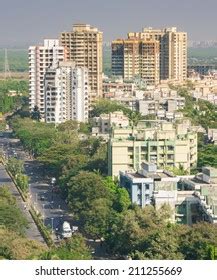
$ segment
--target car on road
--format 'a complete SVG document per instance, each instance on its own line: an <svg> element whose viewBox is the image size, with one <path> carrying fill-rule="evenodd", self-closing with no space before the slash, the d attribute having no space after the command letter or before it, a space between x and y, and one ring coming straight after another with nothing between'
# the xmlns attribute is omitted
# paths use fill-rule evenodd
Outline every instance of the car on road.
<svg viewBox="0 0 217 280"><path fill-rule="evenodd" d="M38 198L42 201L45 201L45 197L46 196L42 195Z"/></svg>

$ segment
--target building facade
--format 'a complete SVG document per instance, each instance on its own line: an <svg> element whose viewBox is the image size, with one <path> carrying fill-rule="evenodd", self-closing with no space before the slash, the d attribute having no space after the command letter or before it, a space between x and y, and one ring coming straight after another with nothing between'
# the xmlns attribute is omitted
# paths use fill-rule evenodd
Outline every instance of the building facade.
<svg viewBox="0 0 217 280"><path fill-rule="evenodd" d="M129 38L131 39L120 40L120 39L112 42L112 74L116 76L121 76L127 80L132 80L136 77L143 79L147 85L157 85L159 82L159 42L155 40L146 40L135 38Z"/></svg>
<svg viewBox="0 0 217 280"><path fill-rule="evenodd" d="M196 165L197 159L197 133L192 131L189 125L181 124L175 124L162 121L142 121L136 127L118 128L113 128L110 137L108 148L108 168L110 176L119 176L119 171L139 170L142 162L147 161L156 164L158 168L163 168L170 167L170 168L182 166L184 170L190 171L190 169Z"/></svg>
<svg viewBox="0 0 217 280"><path fill-rule="evenodd" d="M60 61L64 61L66 58L66 51L64 47L60 46L59 40L53 39L44 39L44 45L38 46L30 46L29 49L29 101L30 111L33 111L36 105L39 109L43 119L44 119L45 108L44 87L44 82L45 74L48 68L52 66L56 67Z"/></svg>
<svg viewBox="0 0 217 280"><path fill-rule="evenodd" d="M147 205L153 205L156 209L160 209L165 204L170 206L172 220L179 223L191 225L198 222L204 221L212 223L217 223L217 169L210 167L203 167L202 172L194 176L190 175L186 176L176 176L169 171L157 169L156 164L144 162L142 165L140 170L136 172L120 172L120 186L126 188L131 198L131 202L141 207L145 207Z"/></svg>
<svg viewBox="0 0 217 280"><path fill-rule="evenodd" d="M135 38L123 40L117 40L112 42L112 74L115 76L121 76L127 80L132 80L136 77L140 77L141 79L145 80L147 85L157 85L159 82L159 43L154 40L142 40Z"/></svg>
<svg viewBox="0 0 217 280"><path fill-rule="evenodd" d="M129 33L127 38L139 38L147 40L155 40L159 42L160 46L160 80L173 80L181 82L185 81L187 77L187 32L178 32L176 27L171 28L159 29L148 28L144 28L142 32Z"/></svg>
<svg viewBox="0 0 217 280"><path fill-rule="evenodd" d="M102 114L98 117L94 117L92 120L93 124L92 131L92 136L96 136L94 137L100 136L104 138L105 139L109 139L109 134L111 130L112 127L127 127L129 124L129 120L127 116L126 117L122 111L117 111L112 113L106 114Z"/></svg>
<svg viewBox="0 0 217 280"><path fill-rule="evenodd" d="M175 98L163 98L158 100L154 99L140 100L137 101L138 110L143 116L152 114L155 115L159 116L163 113L161 112L167 113L165 112L172 113L176 112L176 111L184 108L185 104L185 98L183 97L177 97Z"/></svg>
<svg viewBox="0 0 217 280"><path fill-rule="evenodd" d="M73 31L65 32L61 33L60 41L62 46L66 47L67 51L67 60L74 61L78 67L84 67L88 69L89 81L89 85L91 90L90 95L90 103L94 102L97 98L102 97L102 38L103 34L96 28L86 24L74 24L72 30Z"/></svg>
<svg viewBox="0 0 217 280"><path fill-rule="evenodd" d="M49 68L46 73L45 78L45 121L48 123L56 123L54 124L62 123L68 120L74 120L80 122L88 122L88 98L89 94L88 79L88 70L83 67L77 67L74 62L60 62L58 66Z"/></svg>

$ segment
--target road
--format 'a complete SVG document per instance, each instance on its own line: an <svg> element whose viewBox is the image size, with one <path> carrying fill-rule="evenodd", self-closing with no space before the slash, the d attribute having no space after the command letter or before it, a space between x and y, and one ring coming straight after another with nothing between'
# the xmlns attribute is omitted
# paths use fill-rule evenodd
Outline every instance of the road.
<svg viewBox="0 0 217 280"><path fill-rule="evenodd" d="M11 133L4 133L4 137L0 137L0 147L2 147L7 158L15 156L19 159L24 161L25 174L29 177L29 195L31 203L38 212L41 213L45 225L51 228L55 233L55 229L60 226L63 221L69 221L72 226L74 225L72 217L69 213L67 205L63 199L58 195L52 192L51 179L47 177L44 170L42 165L38 162L30 157L28 153L24 151L19 140L11 137ZM55 240L55 235L53 235L53 236Z"/></svg>
<svg viewBox="0 0 217 280"><path fill-rule="evenodd" d="M4 186L2 185L8 186L12 194L16 199L18 207L20 208L26 218L28 222L28 227L26 231L26 237L30 239L39 241L44 243L44 239L43 239L28 210L27 208L26 210L25 204L22 199L20 195L10 177L6 171L4 166L1 163L0 166L0 187Z"/></svg>
<svg viewBox="0 0 217 280"><path fill-rule="evenodd" d="M34 206L35 210L42 214L43 219L45 225L53 229L54 234L52 235L55 243L59 241L55 233L56 228L57 228L65 221L70 222L71 226L80 226L76 223L75 223L66 203L59 195L52 192L51 179L52 178L48 178L42 165L36 160L31 158L28 153L24 151L19 139L11 138L12 132L4 132L4 137L0 137L0 148L2 147L4 151L6 157L14 157L15 154L18 159L24 160L25 173L30 179L29 183L30 203ZM94 259L107 259L108 257L105 252L104 248L100 246L100 242L94 242L93 240L87 239L87 244L92 248L93 254Z"/></svg>

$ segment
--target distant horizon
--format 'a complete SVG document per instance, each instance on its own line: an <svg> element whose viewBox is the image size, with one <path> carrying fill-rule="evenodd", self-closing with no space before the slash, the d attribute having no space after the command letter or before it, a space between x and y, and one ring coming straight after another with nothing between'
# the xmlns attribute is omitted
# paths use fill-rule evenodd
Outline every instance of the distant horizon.
<svg viewBox="0 0 217 280"><path fill-rule="evenodd" d="M1 3L0 18L0 35L0 46L21 46L34 45L43 41L43 38L57 38L65 30L71 30L73 23L82 22L96 27L103 32L104 42L110 42L118 38L126 37L128 32L139 32L144 27L162 28L176 26L178 30L187 32L190 41L217 41L217 33L216 29L217 23L216 13L217 7L217 0L211 0L202 1L194 0L184 0L180 1L168 0L154 0L150 1L138 0L112 0L108 1L96 0L87 1L81 0L77 1L65 0L39 0L35 1L27 0L22 0L16 1L12 0L8 0Z"/></svg>
<svg viewBox="0 0 217 280"><path fill-rule="evenodd" d="M209 40L205 41L188 41L188 48L217 48L217 41L217 40L213 41L212 40ZM33 43L27 43L27 42L22 44L16 45L12 45L8 44L0 45L0 50L6 49L11 50L17 50L15 51L22 50L28 50L29 46L36 45L38 45L43 44L43 40L46 39L45 37L41 42L37 43L31 42ZM216 44L215 46L209 46L193 47L192 44L197 44L202 43L211 43ZM103 46L107 46L112 43L110 42L103 42ZM53 37L52 38L46 38L48 39L58 39Z"/></svg>

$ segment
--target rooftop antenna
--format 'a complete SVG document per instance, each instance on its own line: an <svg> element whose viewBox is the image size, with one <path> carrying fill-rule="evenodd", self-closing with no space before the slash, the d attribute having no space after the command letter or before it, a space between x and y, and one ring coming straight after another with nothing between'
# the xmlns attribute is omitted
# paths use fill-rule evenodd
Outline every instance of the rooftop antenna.
<svg viewBox="0 0 217 280"><path fill-rule="evenodd" d="M5 50L5 63L4 67L5 67L4 71L4 75L5 81L7 78L11 78L11 74L9 66L8 57L8 53L6 48Z"/></svg>

